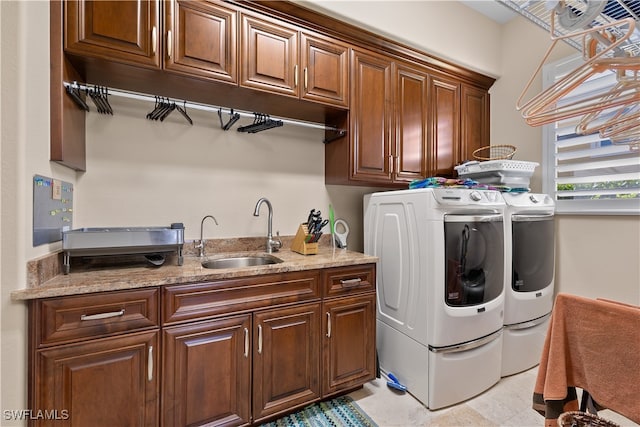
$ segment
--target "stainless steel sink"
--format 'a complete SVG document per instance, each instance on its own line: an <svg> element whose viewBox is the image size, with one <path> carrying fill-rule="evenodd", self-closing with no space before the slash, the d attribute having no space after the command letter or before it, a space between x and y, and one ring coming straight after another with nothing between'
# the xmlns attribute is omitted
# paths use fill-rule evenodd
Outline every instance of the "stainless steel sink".
<svg viewBox="0 0 640 427"><path fill-rule="evenodd" d="M222 258L212 259L202 262L202 266L205 268L212 269L238 268L267 265L281 263L284 261L271 255L257 255L255 256L237 256Z"/></svg>

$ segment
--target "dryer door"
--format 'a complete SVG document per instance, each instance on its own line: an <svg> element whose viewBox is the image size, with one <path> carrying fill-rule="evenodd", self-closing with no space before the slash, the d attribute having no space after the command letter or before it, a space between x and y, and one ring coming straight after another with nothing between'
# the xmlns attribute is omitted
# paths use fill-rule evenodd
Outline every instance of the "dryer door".
<svg viewBox="0 0 640 427"><path fill-rule="evenodd" d="M554 214L539 215L531 214L527 215L513 214L512 219L512 290L519 292L531 292L543 289L552 284L554 273Z"/></svg>
<svg viewBox="0 0 640 427"><path fill-rule="evenodd" d="M445 301L448 306L465 306L481 304L495 299L502 293L504 286L504 240L503 217L497 213L488 215L445 215L445 264L446 271L445 286Z"/></svg>

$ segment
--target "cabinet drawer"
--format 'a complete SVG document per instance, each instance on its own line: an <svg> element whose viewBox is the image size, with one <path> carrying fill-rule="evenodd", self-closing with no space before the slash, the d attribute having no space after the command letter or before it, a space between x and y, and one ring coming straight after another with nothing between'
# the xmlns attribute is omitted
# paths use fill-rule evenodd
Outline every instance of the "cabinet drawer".
<svg viewBox="0 0 640 427"><path fill-rule="evenodd" d="M309 300L320 297L318 270L257 276L247 278L173 286L168 286L163 289L163 324L169 324L193 319L206 318L222 314L251 310L268 306Z"/></svg>
<svg viewBox="0 0 640 427"><path fill-rule="evenodd" d="M354 266L333 268L323 271L323 297L341 296L346 294L366 292L375 290L375 264L367 264Z"/></svg>
<svg viewBox="0 0 640 427"><path fill-rule="evenodd" d="M95 338L133 330L158 326L158 288L137 290L99 293L88 295L72 296L39 300L35 302L35 314L34 325L40 330L37 334L37 345L41 346L79 340L85 338Z"/></svg>

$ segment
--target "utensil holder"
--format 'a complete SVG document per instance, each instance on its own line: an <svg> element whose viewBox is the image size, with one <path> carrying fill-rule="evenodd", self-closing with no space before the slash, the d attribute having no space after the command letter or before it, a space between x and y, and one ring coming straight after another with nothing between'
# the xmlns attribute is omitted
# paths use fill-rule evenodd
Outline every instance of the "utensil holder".
<svg viewBox="0 0 640 427"><path fill-rule="evenodd" d="M310 255L318 253L318 242L311 243L307 243L306 239L311 235L306 224L300 224L291 245L291 250L292 250L303 255Z"/></svg>

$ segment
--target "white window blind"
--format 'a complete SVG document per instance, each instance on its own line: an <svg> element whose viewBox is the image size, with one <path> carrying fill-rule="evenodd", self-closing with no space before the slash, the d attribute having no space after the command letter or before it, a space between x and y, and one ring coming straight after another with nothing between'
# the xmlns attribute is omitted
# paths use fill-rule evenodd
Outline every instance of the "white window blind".
<svg viewBox="0 0 640 427"><path fill-rule="evenodd" d="M577 117L556 122L543 127L543 191L555 199L557 213L588 214L640 214L640 152L629 145L615 144L608 139L601 138L598 132L586 135L576 133L576 126L582 117ZM572 102L602 93L616 83L615 75L609 72L594 75L566 97L562 101ZM580 55L546 65L543 69L543 86L546 88L578 66L582 59ZM601 115L602 120L613 113L615 108Z"/></svg>

